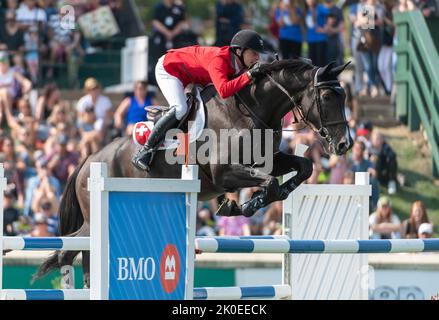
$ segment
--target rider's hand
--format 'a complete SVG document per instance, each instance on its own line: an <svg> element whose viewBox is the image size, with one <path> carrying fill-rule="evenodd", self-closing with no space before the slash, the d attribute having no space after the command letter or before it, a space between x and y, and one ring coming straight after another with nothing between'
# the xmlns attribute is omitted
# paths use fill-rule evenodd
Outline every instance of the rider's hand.
<svg viewBox="0 0 439 320"><path fill-rule="evenodd" d="M265 73L261 71L261 66L260 62L257 62L251 66L248 71L248 74L251 80L254 81L262 77Z"/></svg>

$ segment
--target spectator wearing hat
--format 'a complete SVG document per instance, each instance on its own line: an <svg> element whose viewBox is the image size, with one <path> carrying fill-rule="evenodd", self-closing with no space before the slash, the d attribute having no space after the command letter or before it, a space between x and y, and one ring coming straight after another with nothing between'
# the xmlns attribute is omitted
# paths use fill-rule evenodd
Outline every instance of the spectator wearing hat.
<svg viewBox="0 0 439 320"><path fill-rule="evenodd" d="M82 119L85 112L87 108L93 108L94 112L96 116L96 123L95 125L98 130L104 132L106 128L111 121L113 117L112 112L112 104L110 99L106 96L101 94L101 87L98 81L94 78L89 78L85 80L84 88L87 94L81 98L78 102L76 107L78 114L78 119Z"/></svg>
<svg viewBox="0 0 439 320"><path fill-rule="evenodd" d="M145 81L136 81L134 89L134 94L130 97L125 98L118 107L115 113L114 118L115 119L114 123L116 128L121 129L125 128L126 135L131 135L133 127L137 122L147 121L147 113L144 108L156 104L153 93L148 91L148 83Z"/></svg>
<svg viewBox="0 0 439 320"><path fill-rule="evenodd" d="M69 141L68 137L65 135L59 135L57 138L57 143L55 144L55 148L52 153L46 156L47 166L54 176L58 179L62 186L66 184L69 176L76 168L79 162L79 156L76 152L72 152L67 150L67 145Z"/></svg>
<svg viewBox="0 0 439 320"><path fill-rule="evenodd" d="M37 175L33 177L29 178L27 185L25 194L25 198L24 215L28 217L33 215L34 213L32 209L33 198L36 190L42 185L49 185L53 190L58 200L61 196L61 191L62 193L61 185L58 179L54 177L47 167L47 162L44 156L41 156L36 162L36 167Z"/></svg>
<svg viewBox="0 0 439 320"><path fill-rule="evenodd" d="M393 150L387 143L381 133L374 131L371 138L371 147L369 152L370 156L370 159L374 165L375 169L377 173L377 178L381 185L387 187L389 194L394 194L396 191L396 185L397 171L398 167L396 154Z"/></svg>
<svg viewBox="0 0 439 320"><path fill-rule="evenodd" d="M423 224L430 224L431 222L428 217L426 208L422 201L415 201L412 206L409 219L404 220L402 224L401 236L408 239L413 238L418 238L420 226Z"/></svg>
<svg viewBox="0 0 439 320"><path fill-rule="evenodd" d="M47 230L44 226L45 232L47 232L47 236L56 236L60 233L58 232L59 224L59 219L53 206L54 201L43 195L41 198L34 202L35 208L34 206L35 211L34 220L41 219L43 224L47 225ZM55 198L55 202L57 202Z"/></svg>
<svg viewBox="0 0 439 320"><path fill-rule="evenodd" d="M401 228L401 224L400 220L396 214L392 213L391 200L386 196L382 196L379 200L377 210L369 216L370 239L397 239L401 238L400 232Z"/></svg>
<svg viewBox="0 0 439 320"><path fill-rule="evenodd" d="M433 230L433 225L430 223L423 223L419 226L418 233L418 238L422 239L433 238L434 231Z"/></svg>
<svg viewBox="0 0 439 320"><path fill-rule="evenodd" d="M101 143L103 140L103 133L100 129L96 120L96 115L92 107L87 107L82 115L82 117L79 122L79 127L78 127L81 138L79 146L80 151L81 155L81 160L94 153L98 151L101 147Z"/></svg>
<svg viewBox="0 0 439 320"><path fill-rule="evenodd" d="M366 153L371 147L371 135L373 130L373 126L371 122L367 121L365 122L360 123L356 130L356 140L362 141L365 145L366 149Z"/></svg>
<svg viewBox="0 0 439 320"><path fill-rule="evenodd" d="M3 235L8 236L16 236L16 232L14 228L14 223L16 223L19 219L20 215L18 210L14 207L14 195L12 191L7 189L4 193L3 212Z"/></svg>

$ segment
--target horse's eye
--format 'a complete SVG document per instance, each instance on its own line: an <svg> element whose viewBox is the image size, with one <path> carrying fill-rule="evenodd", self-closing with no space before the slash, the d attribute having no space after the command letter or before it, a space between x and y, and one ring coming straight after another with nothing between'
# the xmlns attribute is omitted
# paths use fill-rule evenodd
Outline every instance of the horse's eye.
<svg viewBox="0 0 439 320"><path fill-rule="evenodd" d="M330 100L330 95L328 94L324 94L323 96L323 100L328 101Z"/></svg>

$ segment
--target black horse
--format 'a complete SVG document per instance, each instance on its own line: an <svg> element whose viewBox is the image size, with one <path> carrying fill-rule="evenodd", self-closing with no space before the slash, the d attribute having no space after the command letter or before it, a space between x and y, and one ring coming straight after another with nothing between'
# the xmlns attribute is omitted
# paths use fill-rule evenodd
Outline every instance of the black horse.
<svg viewBox="0 0 439 320"><path fill-rule="evenodd" d="M308 159L280 152L279 148L282 130L282 118L293 109L300 119L321 135L329 145L330 152L340 155L346 153L353 144L344 112L345 94L336 78L348 64L334 67L333 63L321 68L316 67L303 60L283 60L260 66L266 75L255 83L245 87L233 97L223 100L216 94L206 103L206 128L213 130L220 137L220 129L248 129L273 130L272 146L273 166L271 172L260 171L256 163L237 163L219 164L215 162L204 164L199 163L199 177L201 184L200 200L208 200L244 187L260 186L262 190L253 194L251 200L241 206L234 202L224 202L221 206L218 214L227 216L236 215L250 216L273 201L282 200L312 174L312 162ZM61 232L62 236L89 236L89 194L87 186L91 162L105 162L108 166L108 174L113 177L162 178L179 178L181 174L181 165L171 165L165 161L165 151L157 151L149 173L136 170L131 164L130 159L137 149L129 137L116 139L97 153L90 156L80 164L68 180L60 205ZM54 268L72 264L78 251L57 251L40 268L34 278L38 278ZM89 252L83 251L84 283L89 287ZM276 178L292 171L298 171L297 175L280 185ZM217 150L230 147L218 145ZM201 142L197 141L196 148Z"/></svg>

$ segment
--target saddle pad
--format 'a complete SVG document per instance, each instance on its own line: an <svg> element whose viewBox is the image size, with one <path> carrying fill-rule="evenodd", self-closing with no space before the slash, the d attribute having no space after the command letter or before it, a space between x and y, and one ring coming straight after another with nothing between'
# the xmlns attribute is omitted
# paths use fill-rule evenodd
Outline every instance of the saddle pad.
<svg viewBox="0 0 439 320"><path fill-rule="evenodd" d="M197 88L196 97L199 103L199 107L196 113L195 121L192 124L189 129L189 143L195 142L201 135L205 125L205 111L203 102L200 95L200 90L201 89ZM144 121L136 123L133 129L132 137L134 142L137 146L141 146L145 145L152 130L155 124L151 121ZM178 148L180 143L178 139L166 139L158 149L159 150L174 149Z"/></svg>

